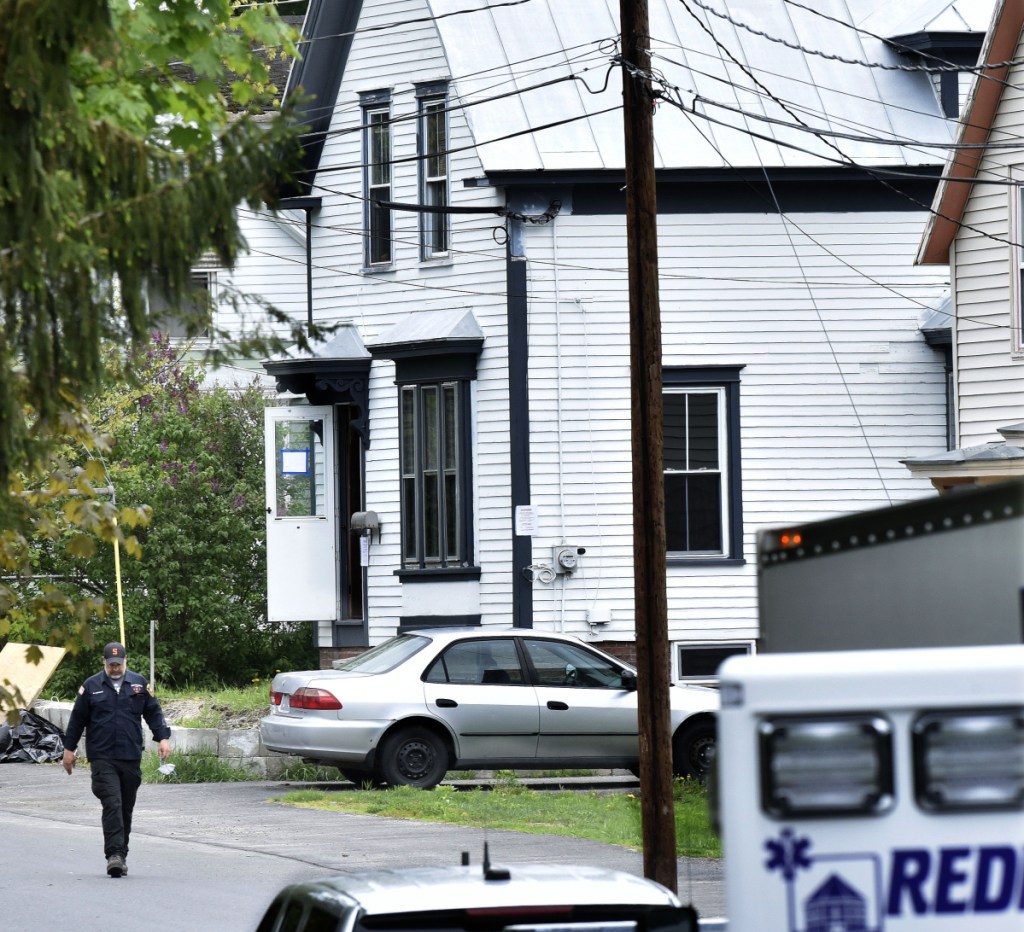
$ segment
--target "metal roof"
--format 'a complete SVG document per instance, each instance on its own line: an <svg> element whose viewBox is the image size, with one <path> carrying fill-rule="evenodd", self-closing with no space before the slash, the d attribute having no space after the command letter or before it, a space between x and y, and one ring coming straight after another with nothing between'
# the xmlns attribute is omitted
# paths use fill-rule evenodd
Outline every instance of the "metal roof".
<svg viewBox="0 0 1024 932"><path fill-rule="evenodd" d="M917 0L908 4L879 0L810 0L805 5L785 0L649 0L652 66L662 77L675 103L660 102L655 120L655 160L658 168L790 167L841 164L851 159L862 165L941 165L954 127L942 116L930 75L848 63L834 57L895 67L910 63L883 39L932 29L953 32L985 30L994 0ZM613 65L619 30L619 0L543 0L506 6L499 0L480 0L477 12L447 15L468 9L464 0L429 0L448 60L454 88L468 120L486 172L507 170L622 169L624 161L620 68ZM826 135L823 139L798 124L802 122Z"/></svg>

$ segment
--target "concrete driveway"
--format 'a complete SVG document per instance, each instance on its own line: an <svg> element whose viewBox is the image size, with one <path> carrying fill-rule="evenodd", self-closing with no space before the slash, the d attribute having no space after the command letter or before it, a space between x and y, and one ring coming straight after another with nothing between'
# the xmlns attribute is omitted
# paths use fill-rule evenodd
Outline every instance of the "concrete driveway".
<svg viewBox="0 0 1024 932"><path fill-rule="evenodd" d="M270 874L284 879L265 890L264 906L283 883L330 873L365 868L459 864L463 851L469 852L472 863L480 863L485 839L495 863L533 862L594 864L643 875L642 855L617 846L577 839L299 809L270 802L275 797L303 785L275 782L217 784L146 784L141 788L134 816L132 874L116 892L127 895L137 874L134 855L147 841L162 841L149 849L163 852L170 841L198 856L216 850L232 849L242 854L273 860L281 869ZM70 778L58 764L0 764L0 823L41 830L75 826L74 835L95 848L95 863L81 866L88 872L102 875L99 805L90 792L88 770L79 767ZM694 903L703 918L725 915L720 862L708 860L680 859L678 891L682 899ZM150 864L151 873L160 865Z"/></svg>

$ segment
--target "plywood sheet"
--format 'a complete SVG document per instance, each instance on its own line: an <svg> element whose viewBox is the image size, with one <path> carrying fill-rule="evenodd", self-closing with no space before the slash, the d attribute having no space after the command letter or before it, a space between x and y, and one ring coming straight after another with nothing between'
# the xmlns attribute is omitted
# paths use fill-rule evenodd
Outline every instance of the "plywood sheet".
<svg viewBox="0 0 1024 932"><path fill-rule="evenodd" d="M29 708L42 691L66 653L66 648L35 645L42 654L42 658L38 664L30 662L26 657L27 650L31 645L9 642L0 651L0 685L13 692L13 686L20 690L23 701L20 707ZM8 710L4 703L0 701L0 714Z"/></svg>

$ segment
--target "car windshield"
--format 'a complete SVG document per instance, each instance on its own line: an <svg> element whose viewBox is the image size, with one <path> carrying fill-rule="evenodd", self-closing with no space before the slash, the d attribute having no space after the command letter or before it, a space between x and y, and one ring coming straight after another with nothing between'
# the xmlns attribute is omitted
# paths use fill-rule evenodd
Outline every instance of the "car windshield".
<svg viewBox="0 0 1024 932"><path fill-rule="evenodd" d="M418 652L431 642L427 637L413 635L398 635L367 651L336 666L336 670L353 671L369 674L379 674L393 669Z"/></svg>

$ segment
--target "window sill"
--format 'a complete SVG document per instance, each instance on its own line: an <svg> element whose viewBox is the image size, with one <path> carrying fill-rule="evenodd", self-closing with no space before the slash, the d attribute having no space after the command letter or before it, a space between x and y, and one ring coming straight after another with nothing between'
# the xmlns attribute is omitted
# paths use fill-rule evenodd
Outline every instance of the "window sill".
<svg viewBox="0 0 1024 932"><path fill-rule="evenodd" d="M453 257L449 254L427 257L420 258L420 267L449 267L454 265Z"/></svg>
<svg viewBox="0 0 1024 932"><path fill-rule="evenodd" d="M742 566L746 564L745 558L739 557L709 557L705 558L697 557L676 556L668 555L666 559L666 564L668 567L679 566L694 567L701 566Z"/></svg>
<svg viewBox="0 0 1024 932"><path fill-rule="evenodd" d="M394 262L371 265L364 265L359 271L365 275L373 275L381 273L387 273L396 271L398 265Z"/></svg>
<svg viewBox="0 0 1024 932"><path fill-rule="evenodd" d="M403 582L429 581L441 579L449 581L454 580L464 580L479 579L481 575L480 567L472 566L469 567L406 568L395 570L394 574Z"/></svg>

